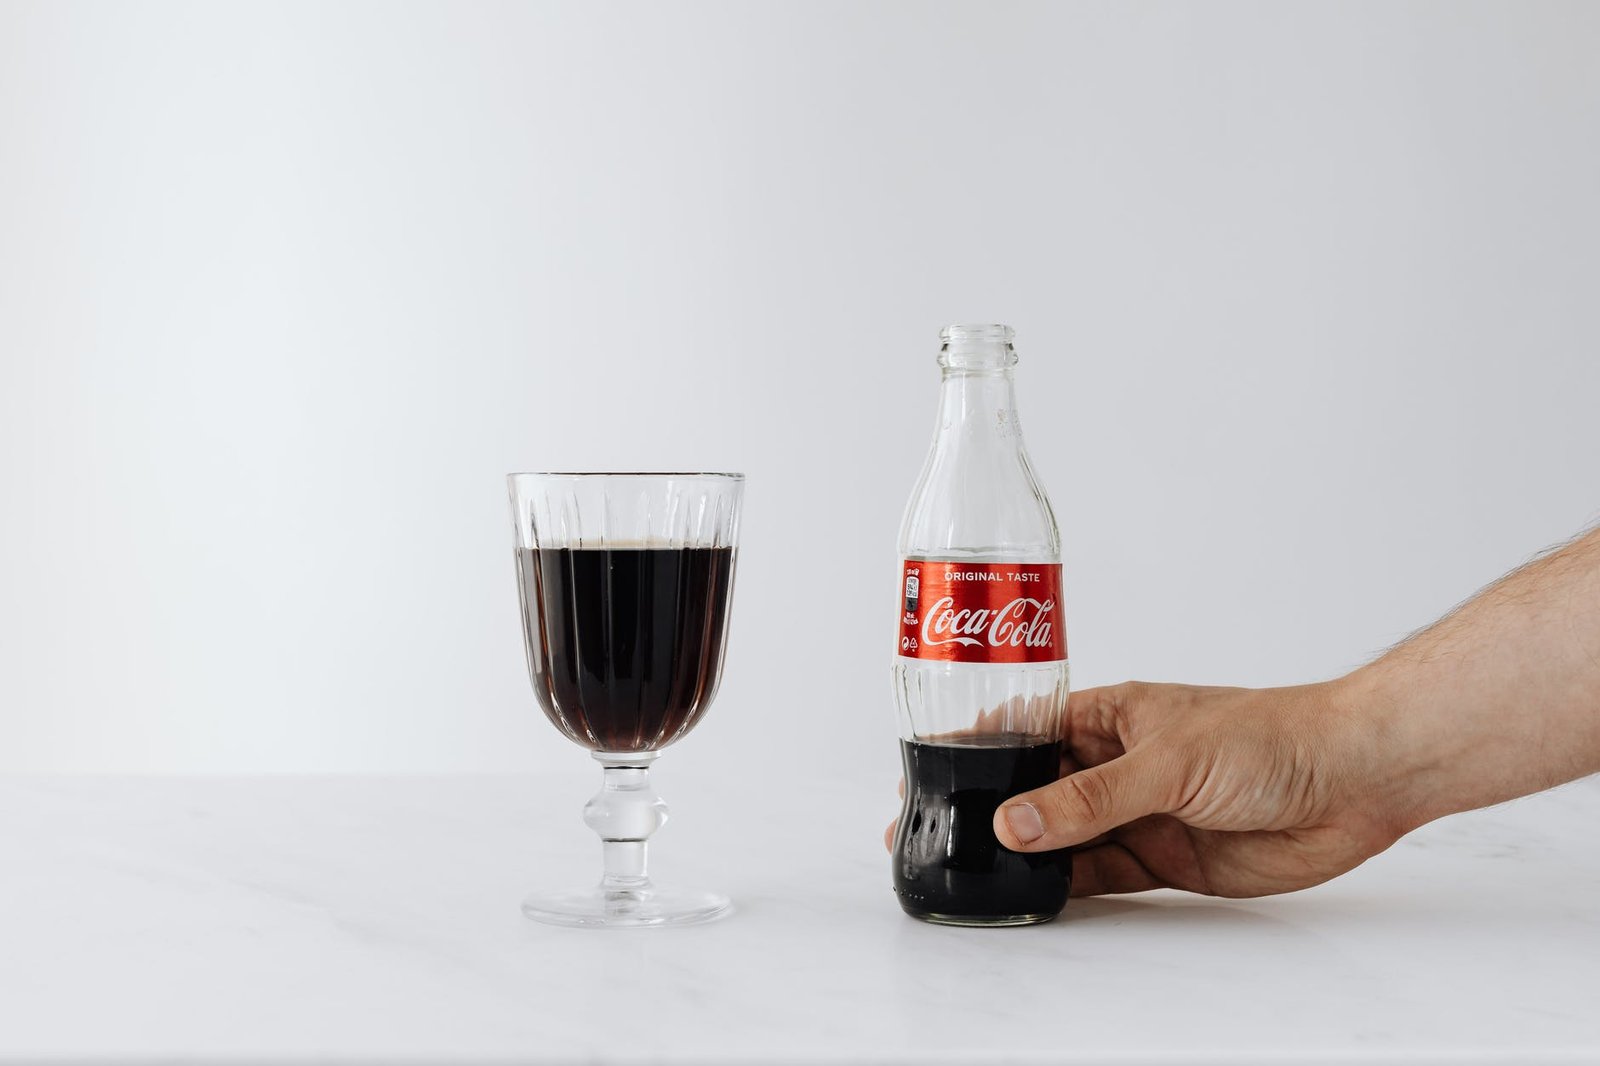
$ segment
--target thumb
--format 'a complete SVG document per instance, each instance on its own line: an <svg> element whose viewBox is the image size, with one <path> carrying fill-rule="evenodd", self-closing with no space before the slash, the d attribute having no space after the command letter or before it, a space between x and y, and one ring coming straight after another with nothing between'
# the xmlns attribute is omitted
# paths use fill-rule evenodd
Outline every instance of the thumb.
<svg viewBox="0 0 1600 1066"><path fill-rule="evenodd" d="M996 836L1005 847L1017 851L1043 851L1082 843L1135 820L1168 809L1165 797L1171 792L1170 783L1137 753L1131 753L1065 776L1047 786L1010 798L996 812L993 824Z"/></svg>

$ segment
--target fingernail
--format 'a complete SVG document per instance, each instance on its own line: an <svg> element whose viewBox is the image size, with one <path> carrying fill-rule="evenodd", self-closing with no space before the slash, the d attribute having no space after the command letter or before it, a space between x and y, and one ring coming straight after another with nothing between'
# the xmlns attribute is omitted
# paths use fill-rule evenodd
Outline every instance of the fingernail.
<svg viewBox="0 0 1600 1066"><path fill-rule="evenodd" d="M1041 816L1035 806L1029 803L1019 803L1007 807L1005 813L1006 821L1011 831L1022 844L1030 843L1040 838L1044 832Z"/></svg>

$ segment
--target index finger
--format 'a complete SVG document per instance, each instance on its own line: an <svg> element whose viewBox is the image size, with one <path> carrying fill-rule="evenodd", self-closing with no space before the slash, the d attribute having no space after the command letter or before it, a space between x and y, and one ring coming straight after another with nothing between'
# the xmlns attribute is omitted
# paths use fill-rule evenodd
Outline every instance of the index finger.
<svg viewBox="0 0 1600 1066"><path fill-rule="evenodd" d="M1106 686L1071 692L1062 724L1061 733L1065 750L1081 768L1098 765L1125 754L1126 750L1121 724L1123 686Z"/></svg>

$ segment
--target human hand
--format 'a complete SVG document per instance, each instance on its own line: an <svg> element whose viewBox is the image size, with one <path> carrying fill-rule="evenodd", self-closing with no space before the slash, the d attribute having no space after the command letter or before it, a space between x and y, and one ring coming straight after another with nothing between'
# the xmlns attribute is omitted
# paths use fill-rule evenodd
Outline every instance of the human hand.
<svg viewBox="0 0 1600 1066"><path fill-rule="evenodd" d="M1409 828L1403 802L1379 765L1379 731L1359 719L1342 682L1263 690L1132 683L1072 693L1063 726L1063 776L1051 785L1011 798L997 811L993 828L1002 845L1021 852L1074 846L1072 894L1078 896L1168 887L1228 897L1260 896L1311 887L1344 872L1385 849Z"/></svg>
<svg viewBox="0 0 1600 1066"><path fill-rule="evenodd" d="M1290 688L1261 690L1133 683L1072 693L1063 727L1065 775L1053 784L1005 801L993 823L1000 843L1017 851L1035 851L1078 845L1073 861L1074 896L1168 887L1221 896L1245 897L1287 892L1320 884L1386 849L1411 827L1402 816L1406 807L1380 772L1375 731L1359 719L1339 682Z"/></svg>

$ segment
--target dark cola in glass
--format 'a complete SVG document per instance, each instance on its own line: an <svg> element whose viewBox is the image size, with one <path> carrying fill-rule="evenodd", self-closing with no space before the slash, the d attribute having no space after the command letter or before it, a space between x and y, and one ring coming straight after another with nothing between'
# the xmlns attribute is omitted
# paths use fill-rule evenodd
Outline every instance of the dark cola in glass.
<svg viewBox="0 0 1600 1066"><path fill-rule="evenodd" d="M659 750L686 734L712 701L720 676L733 572L733 548L520 548L517 555L524 633L536 635L527 648L535 696L547 716L567 737L592 751L632 753Z"/></svg>

